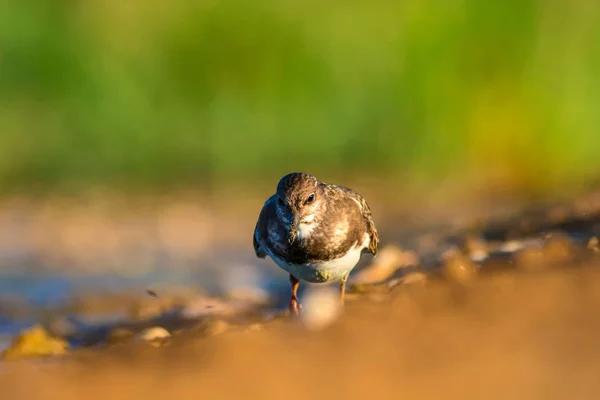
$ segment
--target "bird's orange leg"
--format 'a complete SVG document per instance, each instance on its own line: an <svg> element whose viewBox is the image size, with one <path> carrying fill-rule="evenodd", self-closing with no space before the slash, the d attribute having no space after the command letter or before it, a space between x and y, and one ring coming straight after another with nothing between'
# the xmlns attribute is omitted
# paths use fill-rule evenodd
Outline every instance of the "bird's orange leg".
<svg viewBox="0 0 600 400"><path fill-rule="evenodd" d="M349 274L346 274L341 278L339 288L339 299L341 304L344 305L345 301L346 284Z"/></svg>
<svg viewBox="0 0 600 400"><path fill-rule="evenodd" d="M301 307L298 301L297 294L299 283L298 279L296 279L291 273L290 275L290 280L292 292L290 300L289 307L290 313L297 316Z"/></svg>

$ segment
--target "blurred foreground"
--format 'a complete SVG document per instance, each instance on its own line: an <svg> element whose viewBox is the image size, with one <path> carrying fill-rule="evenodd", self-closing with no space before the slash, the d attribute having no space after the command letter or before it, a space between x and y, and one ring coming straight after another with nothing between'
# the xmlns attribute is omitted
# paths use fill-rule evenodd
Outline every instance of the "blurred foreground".
<svg viewBox="0 0 600 400"><path fill-rule="evenodd" d="M398 286L390 294L368 295L349 301L343 318L323 332L308 332L297 322L280 319L250 329L208 337L183 335L174 338L170 346L155 348L143 343L114 348L104 352L96 350L76 352L73 357L47 364L32 363L3 365L0 377L2 399L72 399L141 398L156 399L229 398L237 396L250 399L353 398L367 397L417 399L430 398L467 399L547 399L596 398L600 390L597 374L600 364L598 341L600 329L600 260L596 257L582 265L561 264L557 269L528 273L508 269L482 277L469 289L435 281L423 286Z"/></svg>

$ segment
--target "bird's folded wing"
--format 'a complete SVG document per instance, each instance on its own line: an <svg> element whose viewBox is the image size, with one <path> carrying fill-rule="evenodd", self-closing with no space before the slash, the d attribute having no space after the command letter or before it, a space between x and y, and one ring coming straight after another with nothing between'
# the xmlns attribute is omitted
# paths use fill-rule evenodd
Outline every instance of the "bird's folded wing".
<svg viewBox="0 0 600 400"><path fill-rule="evenodd" d="M253 236L253 244L255 252L257 257L261 258L265 258L267 255L262 243L265 241L268 235L268 231L267 227L269 217L274 213L273 207L274 202L273 200L273 196L264 203L264 204L259 215L255 228Z"/></svg>
<svg viewBox="0 0 600 400"><path fill-rule="evenodd" d="M374 257L377 254L379 241L379 235L377 229L373 220L370 208L368 204L364 198L358 193L351 189L345 188L349 196L358 204L360 208L367 225L367 232L370 238L369 251Z"/></svg>

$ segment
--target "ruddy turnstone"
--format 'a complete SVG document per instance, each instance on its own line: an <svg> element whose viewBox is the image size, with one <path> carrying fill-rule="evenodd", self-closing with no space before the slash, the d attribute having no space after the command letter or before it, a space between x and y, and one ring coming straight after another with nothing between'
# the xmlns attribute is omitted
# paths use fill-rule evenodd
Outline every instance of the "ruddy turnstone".
<svg viewBox="0 0 600 400"><path fill-rule="evenodd" d="M315 283L321 283L339 280L340 301L344 302L346 282L351 270L355 267L364 251L368 251L375 257L378 248L379 236L368 205L364 198L354 190L341 186L320 182L312 175L305 173L291 173L281 178L277 186L276 193L266 201L259 215L253 237L254 247L257 257L264 259L267 255L281 268L289 273L292 292L289 304L290 311L298 316L300 306L297 296L299 280Z"/></svg>

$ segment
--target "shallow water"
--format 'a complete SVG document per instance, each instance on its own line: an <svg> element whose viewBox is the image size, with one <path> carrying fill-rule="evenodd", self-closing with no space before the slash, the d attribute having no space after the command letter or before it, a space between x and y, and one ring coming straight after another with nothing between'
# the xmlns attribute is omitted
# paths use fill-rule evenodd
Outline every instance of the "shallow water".
<svg viewBox="0 0 600 400"><path fill-rule="evenodd" d="M67 307L77 300L96 295L117 296L125 294L141 298L148 296L147 289L152 289L160 296L161 290L183 290L213 296L221 296L237 288L250 288L264 290L277 298L278 294L288 293L288 276L267 261L259 260L259 264L237 263L231 260L231 253L228 260L219 266L205 264L197 269L175 268L167 268L150 270L140 273L109 272L104 274L20 274L15 273L0 275L0 351L7 347L14 336L23 330L43 321L44 315L56 314L56 310ZM108 311L87 310L79 314L58 311L61 317L76 325L78 330L87 330L114 324L126 320L128 316L126 310L129 303L123 302L122 307Z"/></svg>

